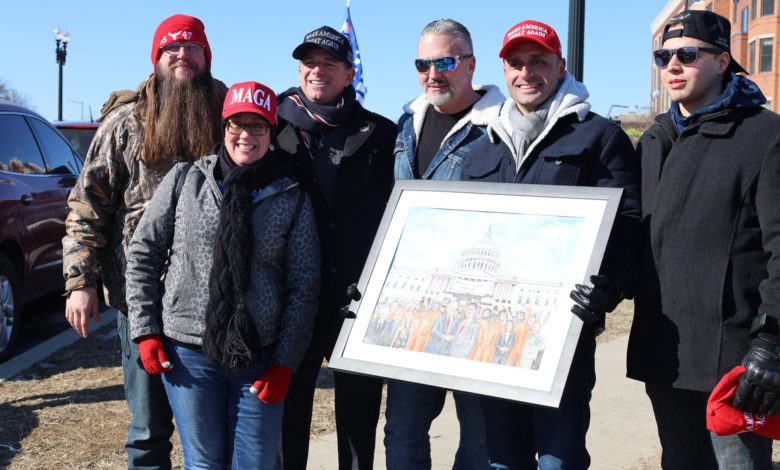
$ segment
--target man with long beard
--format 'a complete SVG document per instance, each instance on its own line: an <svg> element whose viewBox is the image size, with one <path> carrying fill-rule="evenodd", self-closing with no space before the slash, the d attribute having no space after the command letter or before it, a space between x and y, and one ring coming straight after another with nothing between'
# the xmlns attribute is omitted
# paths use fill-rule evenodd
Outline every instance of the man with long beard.
<svg viewBox="0 0 780 470"><path fill-rule="evenodd" d="M154 35L151 57L155 71L139 88L137 100L116 107L105 116L88 152L83 170L68 199L70 211L66 221L66 235L63 240L63 265L67 294L65 314L72 327L83 337L89 336L89 318L99 319L97 284L102 281L108 304L118 310L118 328L121 345L126 398L132 416L125 447L128 457L128 468L170 468L170 437L173 431L172 414L160 377L148 375L140 364L138 346L130 341L125 296L125 257L128 244L147 204L161 180L176 162L195 160L206 153L221 137L220 111L226 90L224 84L212 78L210 73L211 55L203 24L199 19L184 15L175 15L161 22Z"/></svg>

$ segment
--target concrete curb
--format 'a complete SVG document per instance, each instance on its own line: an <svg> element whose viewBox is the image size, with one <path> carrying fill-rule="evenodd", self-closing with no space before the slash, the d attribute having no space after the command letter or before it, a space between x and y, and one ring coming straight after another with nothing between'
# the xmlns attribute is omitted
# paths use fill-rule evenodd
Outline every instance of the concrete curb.
<svg viewBox="0 0 780 470"><path fill-rule="evenodd" d="M11 379L17 375L22 371L44 360L56 352L82 339L74 329L71 328L61 333L19 355L12 358L0 365L0 382ZM90 320L90 331L93 332L110 323L116 321L117 310L113 309L109 309L100 313L100 321Z"/></svg>

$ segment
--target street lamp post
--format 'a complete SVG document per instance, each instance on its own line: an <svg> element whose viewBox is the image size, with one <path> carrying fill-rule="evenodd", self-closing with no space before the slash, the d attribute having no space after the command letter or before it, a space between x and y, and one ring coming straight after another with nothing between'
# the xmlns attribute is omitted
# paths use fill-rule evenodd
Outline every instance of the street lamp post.
<svg viewBox="0 0 780 470"><path fill-rule="evenodd" d="M568 70L574 77L578 81L582 82L583 78L584 44L585 10L585 0L570 0L569 5L569 27L568 42L567 65Z"/></svg>
<svg viewBox="0 0 780 470"><path fill-rule="evenodd" d="M67 51L67 45L70 40L69 34L67 30L58 27L53 30L56 43L56 60L59 65L59 83L58 106L58 120L62 122L63 83L63 67L66 61Z"/></svg>

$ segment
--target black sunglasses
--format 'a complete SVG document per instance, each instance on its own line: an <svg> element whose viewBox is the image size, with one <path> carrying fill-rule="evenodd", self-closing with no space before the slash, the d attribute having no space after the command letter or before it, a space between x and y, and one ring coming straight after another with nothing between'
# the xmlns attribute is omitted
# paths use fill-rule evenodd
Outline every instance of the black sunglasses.
<svg viewBox="0 0 780 470"><path fill-rule="evenodd" d="M430 70L430 66L434 66L438 72L442 73L452 71L456 69L460 61L473 56L473 54L467 54L459 56L447 56L434 59L417 59L414 61L417 71L421 73L426 73Z"/></svg>
<svg viewBox="0 0 780 470"><path fill-rule="evenodd" d="M699 57L699 52L706 52L714 54L719 54L723 52L721 49L706 47L683 47L675 49L660 49L653 51L653 54L655 65L659 67L664 67L668 65L671 60L672 56L676 55L679 62L685 65L690 65L697 61Z"/></svg>

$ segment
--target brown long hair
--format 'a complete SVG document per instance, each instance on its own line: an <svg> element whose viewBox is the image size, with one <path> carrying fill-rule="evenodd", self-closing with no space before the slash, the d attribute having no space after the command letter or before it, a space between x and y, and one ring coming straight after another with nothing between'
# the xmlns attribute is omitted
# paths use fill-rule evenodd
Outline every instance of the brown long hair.
<svg viewBox="0 0 780 470"><path fill-rule="evenodd" d="M155 74L148 80L138 106L141 119L143 123L144 162L151 167L169 167L175 161L193 161L208 153L214 145L222 139L221 110L225 94L225 85L212 78L208 68L199 74L192 80L178 80L165 75L158 65Z"/></svg>

